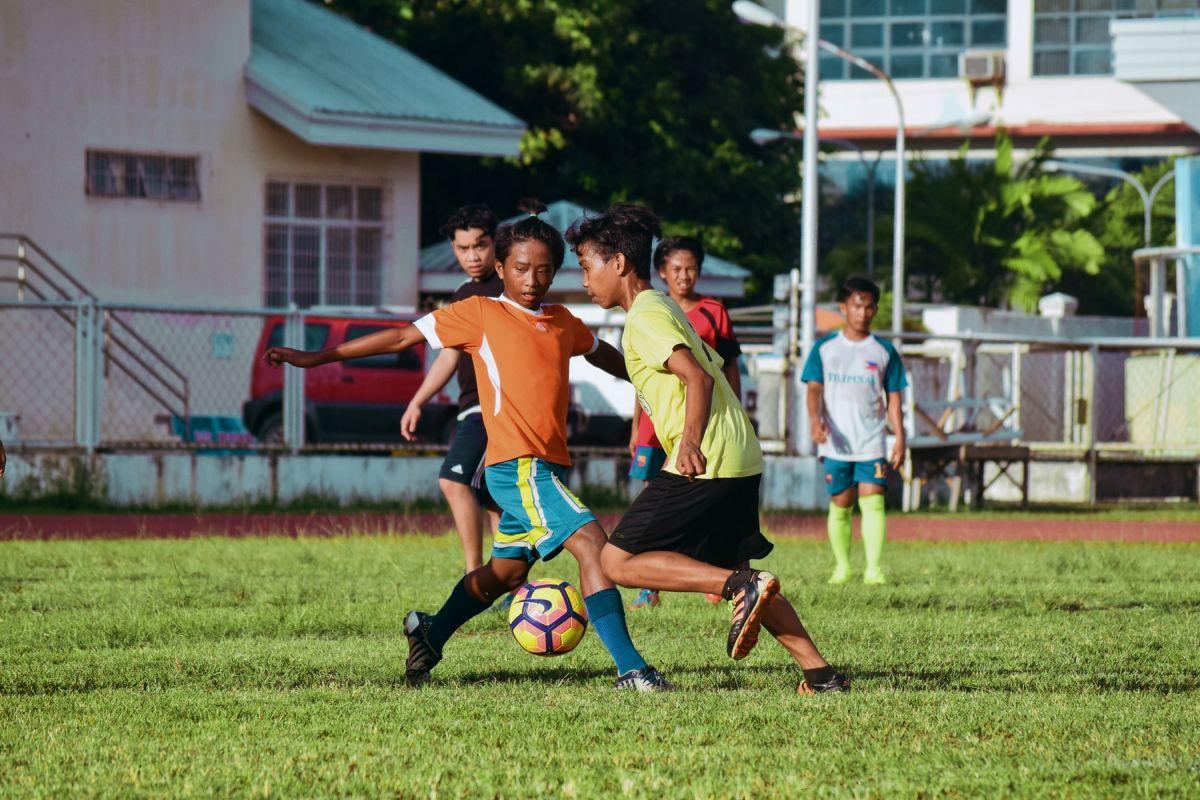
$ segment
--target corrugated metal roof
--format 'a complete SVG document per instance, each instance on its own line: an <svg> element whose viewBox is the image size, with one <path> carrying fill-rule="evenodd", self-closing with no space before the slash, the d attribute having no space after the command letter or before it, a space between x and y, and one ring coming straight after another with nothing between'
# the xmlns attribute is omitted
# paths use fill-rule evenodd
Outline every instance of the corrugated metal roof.
<svg viewBox="0 0 1200 800"><path fill-rule="evenodd" d="M460 271L449 241L444 240L420 250L420 273L456 273ZM539 216L563 233L576 220L585 216L599 216L598 212L568 201L557 201L547 205L547 211ZM739 265L711 255L706 255L703 267L704 276L744 280L750 275L749 271ZM568 249L560 272L580 272L578 260L572 252ZM509 218L504 222L515 222L527 215L522 214Z"/></svg>
<svg viewBox="0 0 1200 800"><path fill-rule="evenodd" d="M326 9L302 0L252 0L252 52L246 75L271 88L308 112L353 117L423 121L524 130L522 120L400 47Z"/></svg>

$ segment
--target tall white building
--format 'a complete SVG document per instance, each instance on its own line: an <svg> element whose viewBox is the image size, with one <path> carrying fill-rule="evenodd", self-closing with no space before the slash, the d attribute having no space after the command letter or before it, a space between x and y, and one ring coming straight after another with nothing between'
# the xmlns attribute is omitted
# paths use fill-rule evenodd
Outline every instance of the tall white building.
<svg viewBox="0 0 1200 800"><path fill-rule="evenodd" d="M811 2L819 2L820 36L884 68L895 80L904 105L910 149L932 151L957 149L966 134L986 151L997 126L1005 126L1019 146L1029 146L1048 135L1061 157L1158 158L1200 147L1200 134L1175 114L1133 86L1114 77L1110 23L1117 18L1200 17L1200 0L769 0L765 4L796 27L805 27ZM823 54L821 61L821 138L848 140L870 151L891 150L897 119L894 102L881 82L832 55ZM994 74L995 81L980 80L976 91L960 76L965 55L978 75Z"/></svg>

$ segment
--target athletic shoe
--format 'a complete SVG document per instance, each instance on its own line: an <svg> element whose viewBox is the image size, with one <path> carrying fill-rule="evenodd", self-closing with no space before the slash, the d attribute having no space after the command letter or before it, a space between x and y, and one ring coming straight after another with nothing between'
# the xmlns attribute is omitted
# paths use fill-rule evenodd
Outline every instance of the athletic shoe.
<svg viewBox="0 0 1200 800"><path fill-rule="evenodd" d="M834 585L839 585L846 584L850 579L852 575L850 568L848 567L836 567L828 581L829 584Z"/></svg>
<svg viewBox="0 0 1200 800"><path fill-rule="evenodd" d="M811 684L806 680L802 680L797 689L797 694L808 695L819 693L836 692L849 692L851 689L851 680L844 674L840 673L836 673L829 681L822 683Z"/></svg>
<svg viewBox="0 0 1200 800"><path fill-rule="evenodd" d="M652 608L656 606L660 603L660 596L658 591L643 588L639 592L637 596L631 603L629 607L632 610L643 608Z"/></svg>
<svg viewBox="0 0 1200 800"><path fill-rule="evenodd" d="M619 676L614 683L614 689L631 689L640 692L656 692L671 691L677 688L652 666L647 665L645 667L629 671Z"/></svg>
<svg viewBox="0 0 1200 800"><path fill-rule="evenodd" d="M441 653L429 642L428 635L431 620L428 614L414 610L407 614L404 621L404 626L409 648L409 652L406 664L406 680L411 685L419 685L429 681L431 670L441 661Z"/></svg>
<svg viewBox="0 0 1200 800"><path fill-rule="evenodd" d="M727 641L727 652L732 659L737 660L745 658L756 645L764 614L768 606L780 590L780 583L773 574L760 570L752 570L750 579L746 583L734 590L732 601L733 607L732 622Z"/></svg>
<svg viewBox="0 0 1200 800"><path fill-rule="evenodd" d="M710 603L714 605L719 605L724 599L718 594L706 593L704 596L706 600Z"/></svg>
<svg viewBox="0 0 1200 800"><path fill-rule="evenodd" d="M883 585L887 583L887 581L883 571L877 568L873 570L869 569L864 572L863 579L863 583L867 585Z"/></svg>

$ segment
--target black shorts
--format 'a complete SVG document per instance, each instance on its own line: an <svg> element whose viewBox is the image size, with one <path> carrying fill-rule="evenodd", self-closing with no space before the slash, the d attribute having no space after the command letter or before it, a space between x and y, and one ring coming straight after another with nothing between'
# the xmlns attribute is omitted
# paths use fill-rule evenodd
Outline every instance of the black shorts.
<svg viewBox="0 0 1200 800"><path fill-rule="evenodd" d="M759 491L761 475L733 478L699 479L691 481L681 476L663 471L653 478L619 522L609 541L621 550L634 554L655 551L677 552L715 566L732 569L747 561L762 558L771 552L774 545L761 534L759 523Z"/></svg>
<svg viewBox="0 0 1200 800"><path fill-rule="evenodd" d="M483 475L484 459L487 443L487 436L481 413L476 412L468 415L456 424L445 458L439 471L439 477L474 488L480 499L481 504L494 506L487 491Z"/></svg>

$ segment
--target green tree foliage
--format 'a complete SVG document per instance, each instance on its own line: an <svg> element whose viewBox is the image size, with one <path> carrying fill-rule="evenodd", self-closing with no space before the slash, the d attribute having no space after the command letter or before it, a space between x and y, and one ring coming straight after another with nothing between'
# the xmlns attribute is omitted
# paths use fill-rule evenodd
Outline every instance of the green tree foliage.
<svg viewBox="0 0 1200 800"><path fill-rule="evenodd" d="M1035 311L1038 297L1073 280L1079 286L1098 275L1105 255L1102 244L1085 225L1098 203L1095 197L1075 176L1044 173L1040 166L1049 156L1049 144L1043 139L1027 161L1016 163L1011 140L1003 131L995 139L996 157L992 162L968 161L966 146L953 158L941 164L915 159L909 184L909 211L907 245L909 272L931 300L936 296L952 302Z"/></svg>
<svg viewBox="0 0 1200 800"><path fill-rule="evenodd" d="M1087 226L1103 248L1103 259L1098 275L1084 276L1073 273L1064 275L1058 288L1080 299L1080 313L1127 316L1137 311L1140 316L1132 257L1133 251L1144 246L1144 205L1139 192L1121 180L1110 188L1099 201L1087 220ZM1155 246L1167 246L1175 243L1175 198L1172 185L1168 182L1155 198L1152 211L1151 244ZM1174 159L1169 159L1143 169L1134 176L1148 190L1165 174L1174 168Z"/></svg>
<svg viewBox="0 0 1200 800"><path fill-rule="evenodd" d="M510 160L431 156L422 159L423 227L427 239L450 210L468 201L488 201L504 215L522 195L573 200L598 209L618 200L647 202L665 217L669 232L700 234L712 252L735 259L756 272L758 288L769 290L769 275L792 265L798 247L798 208L780 200L798 186L799 146L788 143L758 149L747 136L756 127L790 128L802 100L801 72L774 30L738 25L727 0L332 0L331 7L401 45L520 117L528 126L519 158Z"/></svg>

